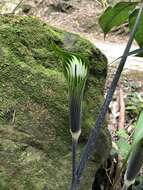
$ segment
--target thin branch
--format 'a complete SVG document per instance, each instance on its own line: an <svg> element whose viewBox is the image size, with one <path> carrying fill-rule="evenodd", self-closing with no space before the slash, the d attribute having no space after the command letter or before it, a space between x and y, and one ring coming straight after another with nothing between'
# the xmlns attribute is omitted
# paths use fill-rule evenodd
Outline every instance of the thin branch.
<svg viewBox="0 0 143 190"><path fill-rule="evenodd" d="M134 50L130 52L129 52L128 56L130 56L139 54L143 54L143 48L139 48ZM110 65L114 63L118 60L122 58L124 56L121 56L115 59L115 60L110 63Z"/></svg>
<svg viewBox="0 0 143 190"><path fill-rule="evenodd" d="M81 176L86 166L87 161L88 161L95 149L95 147L99 134L100 130L102 127L104 122L105 116L108 110L109 105L111 101L115 90L120 77L126 61L134 38L136 32L140 23L141 18L143 10L143 0L141 2L141 4L140 9L137 17L129 39L126 47L124 53L117 70L108 92L100 113L97 119L95 126L92 130L87 143L83 152L77 171L77 176L76 183L77 187L79 185Z"/></svg>
<svg viewBox="0 0 143 190"><path fill-rule="evenodd" d="M125 107L124 96L123 87L124 86L120 85L119 94L119 111L120 115L119 113L119 119L118 128L119 130L124 129L125 121Z"/></svg>
<svg viewBox="0 0 143 190"><path fill-rule="evenodd" d="M20 0L20 1L13 10L12 13L13 14L15 14L16 10L17 10L24 0Z"/></svg>

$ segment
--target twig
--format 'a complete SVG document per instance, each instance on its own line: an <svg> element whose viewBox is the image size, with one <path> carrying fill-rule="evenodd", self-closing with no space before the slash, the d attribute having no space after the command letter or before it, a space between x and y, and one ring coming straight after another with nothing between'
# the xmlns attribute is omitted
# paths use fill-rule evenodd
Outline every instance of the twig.
<svg viewBox="0 0 143 190"><path fill-rule="evenodd" d="M139 48L134 50L130 52L129 52L128 56L132 56L139 55L143 53L143 48ZM108 64L111 65L123 57L124 56L121 56L119 57L110 63Z"/></svg>
<svg viewBox="0 0 143 190"><path fill-rule="evenodd" d="M113 185L113 183L111 179L110 174L108 174L108 170L110 169L107 169L104 167L105 172L108 179L111 185ZM108 184L108 186L109 186L109 185Z"/></svg>
<svg viewBox="0 0 143 190"><path fill-rule="evenodd" d="M12 123L13 125L15 121L16 111L15 109L13 113Z"/></svg>
<svg viewBox="0 0 143 190"><path fill-rule="evenodd" d="M121 161L122 159L120 155L118 155L116 166L115 176L113 186L113 190L116 189L114 190L118 189L116 188L121 189L121 179L122 175L121 177L122 163L121 165L122 162Z"/></svg>
<svg viewBox="0 0 143 190"><path fill-rule="evenodd" d="M124 129L125 119L125 109L124 96L123 87L124 86L120 85L119 94L119 118L118 129L121 130L119 129Z"/></svg>
<svg viewBox="0 0 143 190"><path fill-rule="evenodd" d="M24 0L21 0L16 6L13 10L11 14L15 14L16 11Z"/></svg>
<svg viewBox="0 0 143 190"><path fill-rule="evenodd" d="M104 122L105 116L108 110L109 105L111 101L115 90L121 74L128 56L134 37L140 23L140 21L143 9L143 0L141 2L141 4L140 9L137 17L129 39L126 47L124 53L117 70L113 80L111 84L111 86L108 92L100 113L97 119L95 126L92 130L87 143L83 152L77 171L77 176L76 183L77 187L79 185L81 176L86 166L87 161L88 161L95 149L95 147L100 130L102 127Z"/></svg>

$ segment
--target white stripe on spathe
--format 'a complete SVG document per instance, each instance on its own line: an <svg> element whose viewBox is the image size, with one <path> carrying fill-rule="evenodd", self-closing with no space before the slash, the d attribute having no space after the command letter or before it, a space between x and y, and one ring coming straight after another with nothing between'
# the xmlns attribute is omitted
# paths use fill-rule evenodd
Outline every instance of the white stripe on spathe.
<svg viewBox="0 0 143 190"><path fill-rule="evenodd" d="M77 58L78 57L72 56L71 55L71 59L69 59L68 69L69 69L68 73L71 77L76 78L74 77L79 77L83 79L87 76L87 68L85 64L85 63L82 62L82 60Z"/></svg>

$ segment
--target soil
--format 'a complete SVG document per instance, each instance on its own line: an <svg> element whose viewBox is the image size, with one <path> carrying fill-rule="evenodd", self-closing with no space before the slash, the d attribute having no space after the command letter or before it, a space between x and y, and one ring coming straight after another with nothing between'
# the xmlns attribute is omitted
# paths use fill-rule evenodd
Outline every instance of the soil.
<svg viewBox="0 0 143 190"><path fill-rule="evenodd" d="M98 23L98 19L104 10L104 9L101 4L100 1L94 0L38 0L40 1L34 0L24 0L22 4L22 9L23 13L30 15L34 15L40 17L51 25L55 26L74 33L77 33L86 38L92 41L95 39L102 41L104 41L104 36ZM126 41L128 36L127 37L128 32L127 28L123 27L115 32L111 33L106 37L106 41L112 42L116 42L121 43Z"/></svg>

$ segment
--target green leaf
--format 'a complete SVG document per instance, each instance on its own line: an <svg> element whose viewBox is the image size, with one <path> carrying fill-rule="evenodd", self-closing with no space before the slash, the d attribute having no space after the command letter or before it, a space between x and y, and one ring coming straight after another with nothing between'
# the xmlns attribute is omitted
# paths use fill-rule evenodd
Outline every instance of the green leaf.
<svg viewBox="0 0 143 190"><path fill-rule="evenodd" d="M127 156L129 152L131 146L128 142L128 135L125 129L122 129L118 131L117 134L119 137L119 139L116 143L118 147L118 152L117 150L118 154L120 154L124 160Z"/></svg>
<svg viewBox="0 0 143 190"><path fill-rule="evenodd" d="M131 145L130 144L129 145L126 137L126 139L121 137L117 142L118 143L116 143L119 149L118 152L122 157L124 160L126 158L130 150Z"/></svg>
<svg viewBox="0 0 143 190"><path fill-rule="evenodd" d="M141 112L138 120L137 123L134 134L133 139L133 146L140 141L143 137L143 109Z"/></svg>
<svg viewBox="0 0 143 190"><path fill-rule="evenodd" d="M119 129L121 130L117 131L117 134L119 137L128 138L128 135L125 129Z"/></svg>
<svg viewBox="0 0 143 190"><path fill-rule="evenodd" d="M135 35L135 39L140 47L143 47L143 13L142 16L139 27ZM129 20L129 27L131 31L132 29L134 24L139 10L137 9L130 15Z"/></svg>
<svg viewBox="0 0 143 190"><path fill-rule="evenodd" d="M121 3L117 3L114 7L108 7L100 18L99 21L99 23L103 31L105 36L106 36L106 34L110 32L113 27L115 27L119 26L127 21L129 16L131 13L135 8L138 3L136 2L119 2Z"/></svg>

